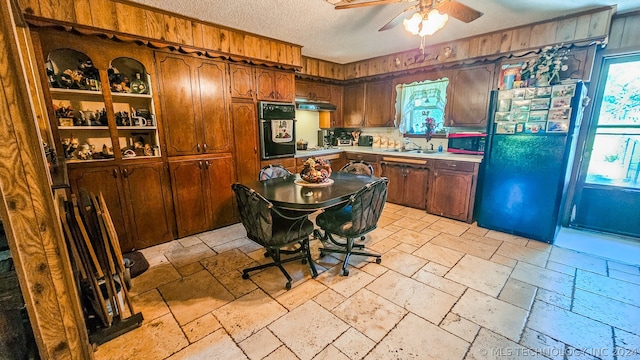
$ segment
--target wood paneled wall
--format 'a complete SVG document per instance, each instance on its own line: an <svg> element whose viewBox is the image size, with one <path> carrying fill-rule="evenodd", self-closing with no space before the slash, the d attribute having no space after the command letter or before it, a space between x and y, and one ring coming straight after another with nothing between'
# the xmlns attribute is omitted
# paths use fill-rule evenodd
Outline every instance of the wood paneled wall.
<svg viewBox="0 0 640 360"><path fill-rule="evenodd" d="M63 25L103 30L117 37L127 39L126 35L142 40L149 40L156 46L164 44L179 46L188 52L204 51L213 56L225 56L239 60L258 61L278 64L291 68L299 68L302 64L301 46L252 34L238 30L223 27L170 13L142 5L116 0L18 0L21 10L29 19L50 20Z"/></svg>
<svg viewBox="0 0 640 360"><path fill-rule="evenodd" d="M348 80L394 72L434 66L451 66L474 62L478 60L495 60L501 57L516 55L523 55L529 52L536 51L545 46L555 44L580 44L597 43L606 41L611 25L611 19L615 11L615 7L603 7L597 9L559 18L494 32L427 47L423 56L419 49L364 60L346 64L338 64L302 56L302 65L301 74L338 80ZM628 18L629 33L627 37L640 41L637 35L640 30L640 18ZM634 30L636 35L631 35Z"/></svg>
<svg viewBox="0 0 640 360"><path fill-rule="evenodd" d="M614 17L612 22L609 41L607 47L609 50L613 49L636 48L640 47L640 11L638 11Z"/></svg>

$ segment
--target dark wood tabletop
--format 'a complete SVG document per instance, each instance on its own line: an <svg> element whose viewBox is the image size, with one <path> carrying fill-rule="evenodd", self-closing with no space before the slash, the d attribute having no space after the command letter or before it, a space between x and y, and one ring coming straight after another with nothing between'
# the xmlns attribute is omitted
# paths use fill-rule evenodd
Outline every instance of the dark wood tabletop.
<svg viewBox="0 0 640 360"><path fill-rule="evenodd" d="M300 181L300 176L296 174L290 176L260 181L245 182L244 185L255 190L279 208L291 210L306 211L313 211L336 205L348 201L349 197L367 184L377 179L376 177L339 172L333 172L330 178L333 180L333 184L322 187L313 187L296 184L296 180Z"/></svg>

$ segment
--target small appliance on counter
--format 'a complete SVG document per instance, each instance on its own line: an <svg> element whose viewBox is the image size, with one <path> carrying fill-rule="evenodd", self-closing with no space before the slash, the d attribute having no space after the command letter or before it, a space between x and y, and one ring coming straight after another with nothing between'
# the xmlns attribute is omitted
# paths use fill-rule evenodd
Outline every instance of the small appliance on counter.
<svg viewBox="0 0 640 360"><path fill-rule="evenodd" d="M464 154L473 154L480 155L484 154L486 138L487 135L484 133L453 133L448 135L448 146L447 150L448 152Z"/></svg>
<svg viewBox="0 0 640 360"><path fill-rule="evenodd" d="M345 130L344 130L340 132L340 134L335 138L337 139L336 144L336 146L352 146L353 144L353 138L351 134Z"/></svg>
<svg viewBox="0 0 640 360"><path fill-rule="evenodd" d="M373 136L369 135L360 135L359 139L358 140L358 146L366 146L371 147L373 144Z"/></svg>

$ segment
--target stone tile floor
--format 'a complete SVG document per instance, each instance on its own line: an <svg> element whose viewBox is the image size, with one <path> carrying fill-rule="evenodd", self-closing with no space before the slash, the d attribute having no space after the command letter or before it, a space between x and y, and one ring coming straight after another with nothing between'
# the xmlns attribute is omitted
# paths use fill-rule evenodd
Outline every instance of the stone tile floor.
<svg viewBox="0 0 640 360"><path fill-rule="evenodd" d="M393 204L387 204L378 229L367 236L366 246L383 254L381 265L362 257L352 257L350 277L339 276L340 256L319 258L320 241L312 240L312 248L320 275L312 280L308 266L296 262L285 265L294 279L293 288L286 292L284 278L276 267L254 274L247 281L241 278L241 269L266 261L262 248L246 238L244 228L238 224L142 250L152 267L134 280L131 291L134 306L145 318L142 326L98 347L95 353L96 359L462 359L510 359L533 358L568 359L640 359L640 271L637 267L431 215Z"/></svg>

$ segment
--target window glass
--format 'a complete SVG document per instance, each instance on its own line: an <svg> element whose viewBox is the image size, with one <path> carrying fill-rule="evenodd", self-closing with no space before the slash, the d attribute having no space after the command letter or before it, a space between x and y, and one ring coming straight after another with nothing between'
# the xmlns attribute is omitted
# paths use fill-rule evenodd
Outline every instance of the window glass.
<svg viewBox="0 0 640 360"><path fill-rule="evenodd" d="M427 80L408 84L398 84L396 87L396 118L395 122L398 129L401 134L414 135L424 135L426 132L426 122L427 118L432 118L435 124L433 133L444 133L444 122L445 118L444 113L447 99L446 95L449 82L449 78L442 78L434 81Z"/></svg>

